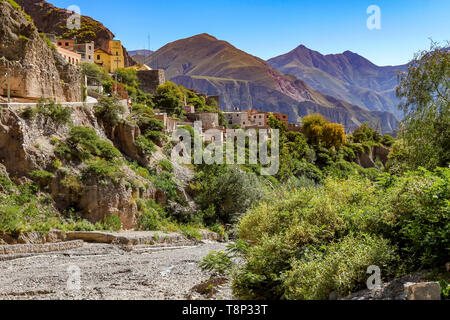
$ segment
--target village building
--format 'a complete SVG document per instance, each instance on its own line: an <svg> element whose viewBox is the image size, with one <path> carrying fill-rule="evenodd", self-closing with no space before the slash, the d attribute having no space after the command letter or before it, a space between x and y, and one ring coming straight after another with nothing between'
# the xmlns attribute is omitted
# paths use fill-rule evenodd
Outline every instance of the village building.
<svg viewBox="0 0 450 320"><path fill-rule="evenodd" d="M235 124L240 126L240 127L244 128L250 125L249 114L247 111L243 112L237 110L239 109L235 108L235 111L231 112L225 112L223 113L227 122L229 126L235 125Z"/></svg>
<svg viewBox="0 0 450 320"><path fill-rule="evenodd" d="M199 112L197 113L193 113L187 114L187 118L192 122L201 121L203 130L207 130L216 128L219 126L219 122L218 113L206 112Z"/></svg>
<svg viewBox="0 0 450 320"><path fill-rule="evenodd" d="M58 39L56 44L57 46L58 47L63 48L70 51L74 51L74 45L75 41L70 39Z"/></svg>
<svg viewBox="0 0 450 320"><path fill-rule="evenodd" d="M157 89L159 85L164 84L166 81L165 75L165 71L161 69L156 69L158 70L138 70L137 74L139 82L140 82L140 89L145 93L151 94L155 94L156 90Z"/></svg>
<svg viewBox="0 0 450 320"><path fill-rule="evenodd" d="M170 133L174 132L177 128L177 125L179 120L176 118L169 117L167 113L161 113L159 112L154 114L155 119L159 120L163 123L165 130L166 133Z"/></svg>
<svg viewBox="0 0 450 320"><path fill-rule="evenodd" d="M56 49L59 54L69 63L75 66L79 66L79 65L81 62L81 55L73 51L66 49L62 47L57 46Z"/></svg>
<svg viewBox="0 0 450 320"><path fill-rule="evenodd" d="M104 49L99 48L95 50L95 60L94 58L95 63L99 65L106 71L112 74L116 69L120 68L124 68L125 64L125 58L123 54L123 50L122 45L120 40L110 40L109 43L108 51L102 50Z"/></svg>
<svg viewBox="0 0 450 320"><path fill-rule="evenodd" d="M92 63L94 63L94 41L87 43L76 43L74 46L75 51L79 54L81 55L81 62Z"/></svg>

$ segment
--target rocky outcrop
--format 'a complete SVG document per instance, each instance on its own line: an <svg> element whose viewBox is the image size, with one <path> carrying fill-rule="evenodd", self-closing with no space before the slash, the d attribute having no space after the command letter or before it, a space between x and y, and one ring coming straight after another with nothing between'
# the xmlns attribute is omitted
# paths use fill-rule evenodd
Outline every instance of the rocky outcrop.
<svg viewBox="0 0 450 320"><path fill-rule="evenodd" d="M68 31L67 26L68 18L74 13L70 11L58 8L44 0L15 0L24 10L28 14L32 17L36 26L40 32L55 34L57 36L66 36ZM108 50L109 41L114 38L114 34L100 22L95 20L90 17L83 15L81 19L81 29L76 33L67 38L71 39L76 37L81 41L95 41L95 48L101 48L105 50ZM136 64L124 47L125 67L131 66Z"/></svg>
<svg viewBox="0 0 450 320"><path fill-rule="evenodd" d="M42 97L60 101L81 101L81 74L75 67L67 63L56 51L51 48L39 34L34 25L21 11L13 7L7 2L1 1L0 6L0 74L10 73L11 97L38 99ZM1 95L6 95L7 87L7 77L1 77L0 84Z"/></svg>
<svg viewBox="0 0 450 320"><path fill-rule="evenodd" d="M388 160L388 156L391 150L390 149L383 146L375 146L370 149L371 150L365 152L361 154L358 154L355 162L361 166L365 168L375 168L376 166L376 161L380 160L383 165L387 165L386 164Z"/></svg>

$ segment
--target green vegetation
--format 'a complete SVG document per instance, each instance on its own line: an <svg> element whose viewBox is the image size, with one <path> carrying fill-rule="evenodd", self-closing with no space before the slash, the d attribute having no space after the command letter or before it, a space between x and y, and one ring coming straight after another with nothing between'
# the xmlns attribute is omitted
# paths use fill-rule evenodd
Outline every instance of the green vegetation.
<svg viewBox="0 0 450 320"><path fill-rule="evenodd" d="M93 129L85 127L72 127L69 133L69 136L65 142L58 142L55 152L61 156L68 160L77 160L82 161L90 159L94 157L100 157L106 160L115 160L120 157L120 152L108 142L104 140L101 140Z"/></svg>
<svg viewBox="0 0 450 320"><path fill-rule="evenodd" d="M402 78L397 94L406 102L401 106L407 114L398 139L379 133L365 124L347 136L338 125L330 124L321 115L313 115L303 118L303 133L292 133L284 131L284 125L273 117L269 121L270 127L280 129L280 170L276 177L258 179L263 183L261 200L255 202L238 222L236 247L220 253L215 252L206 257L200 265L205 270L213 271L231 278L235 297L242 299L327 299L333 291L342 297L365 288L370 264L381 268L384 281L423 270L432 270L430 279L441 282L443 299L448 297L448 278L445 274L444 265L448 259L450 244L450 174L448 152L449 95L448 86L448 50L433 44L432 51L419 54ZM376 168L364 169L354 162L361 154L371 155L375 147L392 148L386 165L376 158ZM258 174L257 168L245 164L241 169ZM201 191L202 180L190 187L197 192ZM204 213L215 213L213 206Z"/></svg>
<svg viewBox="0 0 450 320"><path fill-rule="evenodd" d="M403 156L399 161L404 162L408 169L416 168L422 166L428 169L432 169L437 166L447 166L450 162L450 85L449 81L450 75L450 54L448 48L432 43L430 50L418 53L408 67L408 73L400 75L400 83L397 89L397 95L404 100L400 107L406 115L400 135L404 143L402 152Z"/></svg>
<svg viewBox="0 0 450 320"><path fill-rule="evenodd" d="M38 114L51 119L58 124L71 124L72 107L65 107L51 100L41 98L38 103L36 107L27 107L19 112L21 117L27 120L34 120Z"/></svg>
<svg viewBox="0 0 450 320"><path fill-rule="evenodd" d="M120 119L119 115L124 113L125 111L123 106L121 106L116 98L104 97L99 100L97 105L94 106L95 115L99 119L106 125L113 127L119 123Z"/></svg>

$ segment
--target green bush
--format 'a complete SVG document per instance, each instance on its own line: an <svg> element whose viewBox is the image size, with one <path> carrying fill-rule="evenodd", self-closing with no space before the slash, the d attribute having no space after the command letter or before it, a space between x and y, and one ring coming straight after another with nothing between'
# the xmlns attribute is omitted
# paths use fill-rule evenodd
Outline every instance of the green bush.
<svg viewBox="0 0 450 320"><path fill-rule="evenodd" d="M24 109L20 111L20 113L21 117L27 120L31 120L35 119L35 118L38 112L37 109L38 108L34 108L29 106Z"/></svg>
<svg viewBox="0 0 450 320"><path fill-rule="evenodd" d="M336 292L341 296L346 296L352 293L365 288L365 283L368 277L367 272L367 268L372 265L376 265L384 271L390 268L391 264L396 262L397 258L394 247L391 246L387 240L381 238L362 235L357 236L349 235L337 243L332 244L326 247L324 251L320 250L312 250L306 253L302 259L294 260L291 269L282 275L283 287L284 291L283 298L293 300L327 300L331 292Z"/></svg>
<svg viewBox="0 0 450 320"><path fill-rule="evenodd" d="M89 159L95 156L103 158L107 160L113 160L120 157L120 152L108 142L99 138L95 130L87 127L74 127L69 131L69 136L66 141L66 144L60 142L55 150L56 153L67 158L75 157L82 161Z"/></svg>
<svg viewBox="0 0 450 320"><path fill-rule="evenodd" d="M145 137L146 136L140 135L135 140L135 145L141 154L149 156L153 154L157 149L154 143L150 140Z"/></svg>
<svg viewBox="0 0 450 320"><path fill-rule="evenodd" d="M262 195L259 182L254 174L243 171L237 167L232 166L228 167L224 166L212 166L209 172L207 169L197 176L197 180L201 182L200 192L196 199L204 211L212 206L215 208L215 214L210 221L204 221L208 224L214 224L218 221L225 223L235 222L242 214L260 199Z"/></svg>
<svg viewBox="0 0 450 320"><path fill-rule="evenodd" d="M393 220L394 227L389 236L394 242L398 243L402 257L412 270L444 265L448 260L450 242L450 168L438 168L434 173L423 169L410 173L400 178L394 178L392 186L386 189L386 200L389 205L387 214L390 214ZM386 181L386 176L380 181Z"/></svg>
<svg viewBox="0 0 450 320"><path fill-rule="evenodd" d="M165 218L165 213L162 207L156 203L153 199L149 200L141 203L139 207L140 211L138 218L138 223L141 230L152 231L161 230L163 225L163 221Z"/></svg>
<svg viewBox="0 0 450 320"><path fill-rule="evenodd" d="M125 113L124 107L119 104L116 98L105 97L100 99L98 103L94 108L95 113L96 117L100 119L103 123L113 127L119 123L120 117L119 115Z"/></svg>
<svg viewBox="0 0 450 320"><path fill-rule="evenodd" d="M37 108L37 112L47 117L51 118L54 122L64 124L70 123L71 121L72 107L63 107L62 105L50 100L41 99L38 103Z"/></svg>
<svg viewBox="0 0 450 320"><path fill-rule="evenodd" d="M105 179L107 180L111 180L115 183L119 183L124 176L125 176L121 168L120 164L112 161L109 161L102 159L87 160L87 167L83 171L83 178L86 180L92 178L97 180L101 180Z"/></svg>
<svg viewBox="0 0 450 320"><path fill-rule="evenodd" d="M160 168L165 171L169 172L173 172L174 168L173 169L173 165L170 160L164 159L162 159L159 163Z"/></svg>

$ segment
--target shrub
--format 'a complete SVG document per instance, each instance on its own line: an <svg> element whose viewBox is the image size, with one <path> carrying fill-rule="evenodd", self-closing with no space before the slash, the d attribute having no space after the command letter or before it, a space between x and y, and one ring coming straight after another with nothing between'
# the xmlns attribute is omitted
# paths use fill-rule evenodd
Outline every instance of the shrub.
<svg viewBox="0 0 450 320"><path fill-rule="evenodd" d="M141 154L144 155L150 156L151 154L157 150L155 144L150 140L145 137L146 136L140 135L135 140L135 145Z"/></svg>
<svg viewBox="0 0 450 320"><path fill-rule="evenodd" d="M169 160L165 159L162 159L159 163L160 168L165 171L169 172L173 172L174 168L173 169L173 165Z"/></svg>
<svg viewBox="0 0 450 320"><path fill-rule="evenodd" d="M67 157L68 154L75 156L81 161L89 159L96 156L109 160L113 160L120 157L120 152L108 142L100 139L93 129L85 127L74 127L69 131L69 136L67 140L67 144L59 144L55 151L58 154Z"/></svg>
<svg viewBox="0 0 450 320"><path fill-rule="evenodd" d="M117 125L120 119L119 115L125 113L124 107L119 104L116 98L105 97L100 99L98 103L94 108L95 113L96 117L100 119L103 123L113 127Z"/></svg>
<svg viewBox="0 0 450 320"><path fill-rule="evenodd" d="M364 235L355 236L349 235L337 243L327 246L324 251L320 250L312 250L306 254L301 260L295 260L292 264L292 268L281 276L284 290L283 298L298 300L327 300L331 292L336 292L341 296L345 296L363 288L367 279L367 268L372 265L376 265L384 271L389 268L389 265L397 260L395 250L386 239Z"/></svg>
<svg viewBox="0 0 450 320"><path fill-rule="evenodd" d="M152 231L161 230L163 222L162 222L165 217L165 213L162 207L156 203L153 199L147 201L140 204L140 212L138 216L138 223L141 230Z"/></svg>
<svg viewBox="0 0 450 320"><path fill-rule="evenodd" d="M389 205L389 212L392 216L394 227L389 237L398 244L403 259L413 270L444 265L448 260L448 249L450 245L450 168L439 168L433 173L424 169L410 173L398 179L391 187L386 189L387 201ZM381 181L386 180L385 176Z"/></svg>
<svg viewBox="0 0 450 320"><path fill-rule="evenodd" d="M115 183L119 183L122 178L124 177L124 173L122 172L121 168L118 163L101 159L96 159L92 160L87 160L87 167L83 171L83 178L86 179L93 178L97 180L100 179L110 179Z"/></svg>
<svg viewBox="0 0 450 320"><path fill-rule="evenodd" d="M35 119L36 116L38 111L37 112L37 108L34 108L29 106L22 110L20 112L21 117L27 120L31 120Z"/></svg>
<svg viewBox="0 0 450 320"><path fill-rule="evenodd" d="M197 178L201 178L202 190L196 199L204 210L214 206L216 210L216 214L211 221L206 222L213 224L219 221L223 223L228 223L233 222L255 203L261 198L262 194L260 190L260 185L255 175L251 173L245 172L237 167L218 167L218 171L213 170L202 174Z"/></svg>
<svg viewBox="0 0 450 320"><path fill-rule="evenodd" d="M58 104L53 101L46 100L41 98L37 106L37 112L47 117L51 118L54 122L64 124L70 123L71 121L72 107L64 107L60 104Z"/></svg>
<svg viewBox="0 0 450 320"><path fill-rule="evenodd" d="M118 215L117 214L113 214L104 217L100 224L96 224L96 228L107 231L121 231L122 227L122 224Z"/></svg>
<svg viewBox="0 0 450 320"><path fill-rule="evenodd" d="M40 185L43 186L47 186L50 182L55 176L53 173L42 170L35 170L30 173L31 178Z"/></svg>

